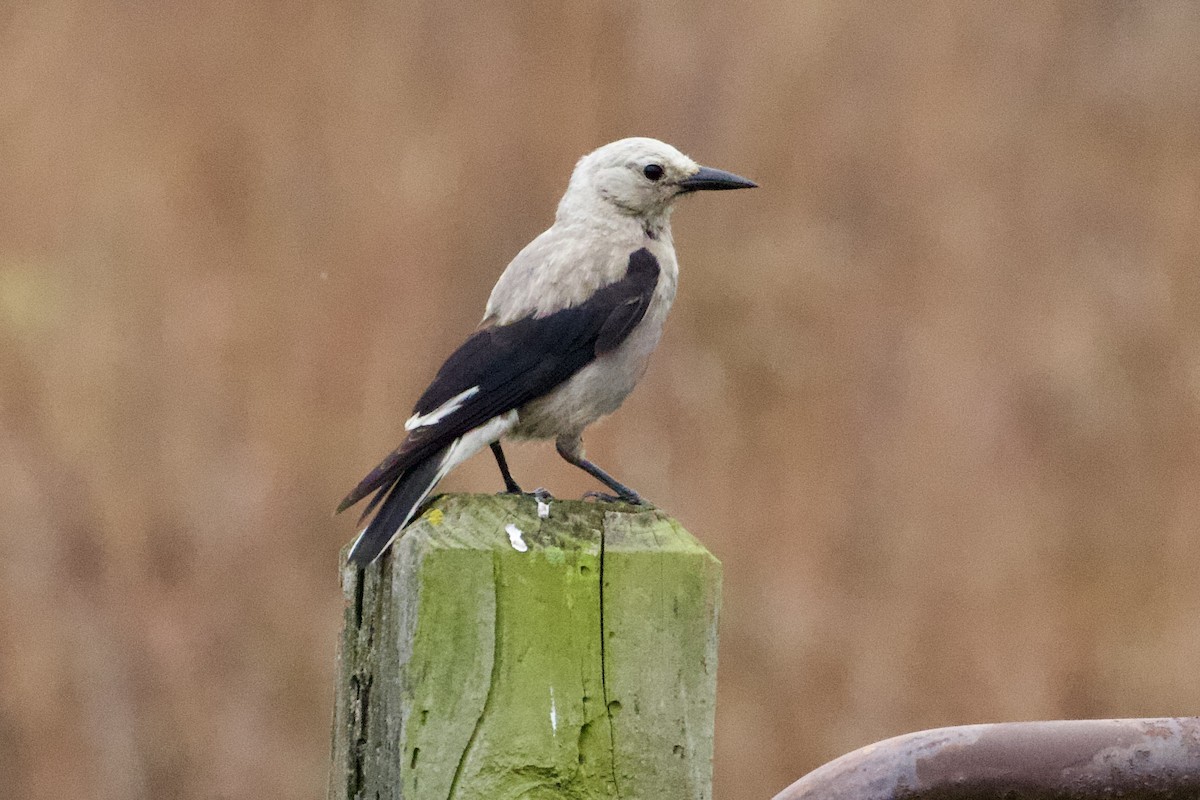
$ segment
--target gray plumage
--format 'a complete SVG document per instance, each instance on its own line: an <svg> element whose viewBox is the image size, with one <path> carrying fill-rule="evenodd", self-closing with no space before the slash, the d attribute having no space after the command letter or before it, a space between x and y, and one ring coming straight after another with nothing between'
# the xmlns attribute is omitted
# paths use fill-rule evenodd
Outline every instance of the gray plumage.
<svg viewBox="0 0 1200 800"><path fill-rule="evenodd" d="M518 253L496 282L479 331L448 359L406 423L407 439L345 498L339 511L376 491L364 517L378 505L380 510L355 543L349 558L362 565L375 559L411 520L436 484L449 470L491 444L508 489L518 492L498 445L500 439L554 439L560 455L598 478L624 500L640 502L638 495L584 458L581 435L587 426L618 408L645 371L675 296L679 274L669 217L677 197L694 190L754 187L747 179L699 165L670 145L648 138L627 138L602 147L579 160L557 211L554 224Z"/></svg>

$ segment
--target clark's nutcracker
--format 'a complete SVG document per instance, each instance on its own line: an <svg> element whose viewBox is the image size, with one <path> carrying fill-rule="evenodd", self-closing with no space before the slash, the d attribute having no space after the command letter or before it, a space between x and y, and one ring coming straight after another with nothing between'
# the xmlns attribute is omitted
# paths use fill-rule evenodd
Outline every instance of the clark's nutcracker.
<svg viewBox="0 0 1200 800"><path fill-rule="evenodd" d="M554 224L518 253L500 277L491 294L480 329L447 359L405 423L407 438L340 503L339 512L375 492L362 517L380 509L352 547L348 558L359 565L369 564L385 550L412 519L437 483L454 467L490 445L509 493L522 492L508 470L499 439L555 439L558 454L602 482L617 495L596 495L640 504L640 496L584 457L581 434L587 425L617 409L643 374L676 293L678 270L669 220L676 199L693 191L750 188L757 184L731 173L701 166L668 144L649 138L628 138L603 146L579 160L558 207Z"/></svg>

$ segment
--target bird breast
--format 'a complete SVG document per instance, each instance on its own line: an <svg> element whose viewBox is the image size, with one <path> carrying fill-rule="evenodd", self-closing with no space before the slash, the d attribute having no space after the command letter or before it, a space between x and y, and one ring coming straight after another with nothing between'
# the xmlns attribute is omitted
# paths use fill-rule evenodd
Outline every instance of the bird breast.
<svg viewBox="0 0 1200 800"><path fill-rule="evenodd" d="M617 409L633 389L646 370L650 356L660 340L666 318L674 299L677 285L677 267L673 250L668 243L653 242L648 245L660 263L660 276L653 297L642 320L618 347L598 357L551 392L522 406L518 411L518 423L510 432L510 437L525 439L546 439L580 434L586 426Z"/></svg>

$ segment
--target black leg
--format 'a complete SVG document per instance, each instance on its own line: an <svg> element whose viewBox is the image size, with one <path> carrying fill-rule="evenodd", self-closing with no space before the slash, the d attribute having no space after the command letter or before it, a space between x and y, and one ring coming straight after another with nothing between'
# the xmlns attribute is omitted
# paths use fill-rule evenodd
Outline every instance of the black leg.
<svg viewBox="0 0 1200 800"><path fill-rule="evenodd" d="M512 494L524 494L523 490L514 480L508 467L507 462L499 441L491 443L491 449L498 465L505 483L507 493Z"/></svg>
<svg viewBox="0 0 1200 800"><path fill-rule="evenodd" d="M560 438L556 442L557 452L568 462L584 470L616 493L616 497L590 492L586 495L608 500L620 500L633 504L643 504L644 502L637 492L621 483L595 464L582 456L582 443L579 438L571 439Z"/></svg>

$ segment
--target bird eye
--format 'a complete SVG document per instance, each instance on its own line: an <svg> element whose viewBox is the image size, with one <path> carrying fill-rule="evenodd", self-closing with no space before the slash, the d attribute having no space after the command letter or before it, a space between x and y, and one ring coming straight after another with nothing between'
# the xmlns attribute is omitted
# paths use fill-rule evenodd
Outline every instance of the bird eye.
<svg viewBox="0 0 1200 800"><path fill-rule="evenodd" d="M661 165L655 164L649 164L642 170L645 177L652 181L659 181L663 176L665 171Z"/></svg>

